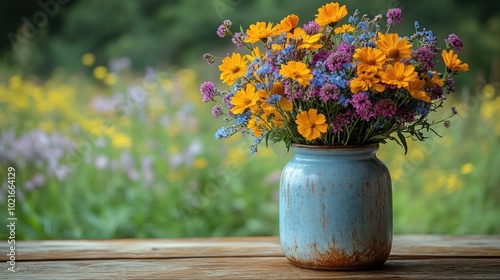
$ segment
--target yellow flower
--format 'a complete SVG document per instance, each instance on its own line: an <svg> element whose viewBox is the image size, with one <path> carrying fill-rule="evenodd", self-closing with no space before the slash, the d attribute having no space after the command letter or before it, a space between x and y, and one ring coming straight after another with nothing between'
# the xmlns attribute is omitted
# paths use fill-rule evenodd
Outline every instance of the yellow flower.
<svg viewBox="0 0 500 280"><path fill-rule="evenodd" d="M425 80L427 85L431 87L435 85L442 87L444 84L444 80L440 78L439 77L439 73L435 71L431 71L432 75L432 77L428 77L430 76L426 73L421 73L420 77Z"/></svg>
<svg viewBox="0 0 500 280"><path fill-rule="evenodd" d="M251 54L247 54L245 57L249 62L253 62L255 59L256 58L262 58L261 52L259 48L260 47L256 47L252 50Z"/></svg>
<svg viewBox="0 0 500 280"><path fill-rule="evenodd" d="M316 42L321 38L322 34L321 33L312 35L307 34L303 29L299 27L299 28L294 29L293 35L292 33L288 33L288 39L293 38L295 42L300 42L298 46L297 45L297 49L301 49L314 50L321 48L323 45Z"/></svg>
<svg viewBox="0 0 500 280"><path fill-rule="evenodd" d="M411 58L411 51L412 45L408 43L406 38L399 39L398 33L393 33L383 34L379 32L378 35L378 40L376 43L377 47L385 53L389 59L394 59L396 62L403 58Z"/></svg>
<svg viewBox="0 0 500 280"><path fill-rule="evenodd" d="M114 133L112 136L112 146L117 149L121 149L130 148L132 143L132 141L130 137L124 134L120 133Z"/></svg>
<svg viewBox="0 0 500 280"><path fill-rule="evenodd" d="M194 168L199 170L204 169L207 167L208 163L207 159L203 158L195 158L193 162L193 166Z"/></svg>
<svg viewBox="0 0 500 280"><path fill-rule="evenodd" d="M413 80L408 83L408 90L413 98L422 100L426 102L430 102L431 100L429 95L424 91L422 89L425 84L425 80L422 80L417 78Z"/></svg>
<svg viewBox="0 0 500 280"><path fill-rule="evenodd" d="M280 32L288 32L295 28L297 26L299 19L297 15L293 14L290 15L286 17L280 22L279 27Z"/></svg>
<svg viewBox="0 0 500 280"><path fill-rule="evenodd" d="M463 165L462 165L461 169L461 173L464 175L470 174L473 170L474 168L473 164L469 162L470 163L467 163Z"/></svg>
<svg viewBox="0 0 500 280"><path fill-rule="evenodd" d="M265 22L258 22L255 24L251 24L247 30L246 33L246 37L243 42L251 43L255 43L262 39L265 39L270 36L274 34L277 29L272 27L272 23L268 23L267 26Z"/></svg>
<svg viewBox="0 0 500 280"><path fill-rule="evenodd" d="M111 86L117 83L117 78L116 74L113 73L109 73L104 80L104 83L109 86Z"/></svg>
<svg viewBox="0 0 500 280"><path fill-rule="evenodd" d="M230 86L234 84L235 80L245 75L246 69L246 60L238 53L233 53L231 57L226 57L222 60L222 64L218 67L221 72L220 76L220 80Z"/></svg>
<svg viewBox="0 0 500 280"><path fill-rule="evenodd" d="M85 53L82 57L82 64L86 66L90 66L94 64L95 60L95 55L91 53Z"/></svg>
<svg viewBox="0 0 500 280"><path fill-rule="evenodd" d="M360 91L367 91L372 88L378 92L382 92L385 88L380 82L379 84L380 80L376 75L368 74L370 73L366 74L360 74L355 78L351 80L350 84L350 88L352 93L357 93Z"/></svg>
<svg viewBox="0 0 500 280"><path fill-rule="evenodd" d="M310 84L310 80L314 77L311 73L310 69L308 69L307 65L301 62L297 61L288 61L286 64L281 66L281 69L279 73L283 76L286 77L290 78L296 81L301 85L303 86L307 86Z"/></svg>
<svg viewBox="0 0 500 280"><path fill-rule="evenodd" d="M321 137L321 135L327 131L328 125L326 122L326 117L322 114L318 114L316 109L309 109L307 112L305 111L300 112L297 116L295 122L298 126L297 129L300 134L308 141L312 141L313 140Z"/></svg>
<svg viewBox="0 0 500 280"><path fill-rule="evenodd" d="M235 106L230 109L233 114L242 114L247 109L252 109L257 106L257 102L260 98L260 91L256 92L255 90L255 86L251 84L248 84L245 89L242 89L236 92L236 93L232 98L230 103Z"/></svg>
<svg viewBox="0 0 500 280"><path fill-rule="evenodd" d="M414 71L414 66L410 65L405 65L401 62L397 62L393 65L388 65L385 72L382 73L382 82L388 84L397 86L397 88L408 88L410 81L414 80L417 76L417 72Z"/></svg>
<svg viewBox="0 0 500 280"><path fill-rule="evenodd" d="M106 67L104 66L98 66L94 68L93 73L93 74L96 79L103 80L107 77L108 73L108 71Z"/></svg>
<svg viewBox="0 0 500 280"><path fill-rule="evenodd" d="M339 21L346 16L348 12L346 7L345 5L341 6L337 2L333 2L325 5L324 5L318 9L318 14L314 15L316 16L315 22L320 26L324 26L327 25L331 23L335 23Z"/></svg>
<svg viewBox="0 0 500 280"><path fill-rule="evenodd" d="M468 71L469 67L467 63L461 63L463 62L459 59L457 54L455 54L453 50L449 50L449 52L443 49L442 53L442 57L445 64L451 71Z"/></svg>
<svg viewBox="0 0 500 280"><path fill-rule="evenodd" d="M280 107L285 110L288 111L290 111L293 107L293 103L286 98L284 94L284 86L281 84L277 82L275 83L274 83L271 89L271 95L273 94L277 94L281 95L281 97L279 103Z"/></svg>
<svg viewBox="0 0 500 280"><path fill-rule="evenodd" d="M334 29L334 33L337 34L349 33L355 31L355 27L350 24L343 24L343 25Z"/></svg>
<svg viewBox="0 0 500 280"><path fill-rule="evenodd" d="M356 49L354 55L353 53L353 58L359 61L361 63L357 67L358 74L364 73L364 72L372 74L378 73L377 72L382 69L383 65L386 61L386 55L381 50L372 48L364 47L366 48L360 48Z"/></svg>
<svg viewBox="0 0 500 280"><path fill-rule="evenodd" d="M247 127L249 129L253 132L253 137L257 138L261 137L263 133L260 126L263 124L263 121L259 119L259 120L254 116L252 116L248 122Z"/></svg>

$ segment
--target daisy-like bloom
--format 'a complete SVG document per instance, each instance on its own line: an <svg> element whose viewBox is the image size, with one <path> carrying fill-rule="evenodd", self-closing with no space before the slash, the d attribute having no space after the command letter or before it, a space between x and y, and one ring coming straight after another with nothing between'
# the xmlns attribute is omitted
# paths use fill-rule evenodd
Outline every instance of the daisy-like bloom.
<svg viewBox="0 0 500 280"><path fill-rule="evenodd" d="M410 65L406 65L400 62L397 62L393 65L388 65L386 69L382 74L382 82L388 84L397 86L397 88L408 88L409 82L413 80L417 77L417 72L413 71L415 70L414 66Z"/></svg>
<svg viewBox="0 0 500 280"><path fill-rule="evenodd" d="M298 61L289 61L284 65L282 65L279 74L285 77L290 78L296 81L301 85L304 86L308 86L310 83L310 81L313 77L310 70L307 66L307 65L302 62Z"/></svg>
<svg viewBox="0 0 500 280"><path fill-rule="evenodd" d="M249 54L245 55L245 57L249 62L253 62L255 59L256 58L262 58L261 52L258 46L254 47L251 53L252 54Z"/></svg>
<svg viewBox="0 0 500 280"><path fill-rule="evenodd" d="M340 34L347 33L355 31L355 27L350 24L343 24L343 25L334 29L334 33L336 34Z"/></svg>
<svg viewBox="0 0 500 280"><path fill-rule="evenodd" d="M253 109L257 107L257 103L260 99L260 91L256 92L255 90L255 86L251 84L248 84L245 89L242 89L236 92L236 93L232 98L230 102L234 107L231 108L231 112L234 114L240 114L244 113L246 109Z"/></svg>
<svg viewBox="0 0 500 280"><path fill-rule="evenodd" d="M280 32L288 32L295 28L297 25L299 21L298 15L292 14L286 17L282 20L281 21L279 25Z"/></svg>
<svg viewBox="0 0 500 280"><path fill-rule="evenodd" d="M361 91L368 91L369 89L373 89L378 92L381 92L385 90L385 88L381 83L380 85L380 80L376 75L370 74L359 74L358 77L352 79L349 85L352 93L357 93Z"/></svg>
<svg viewBox="0 0 500 280"><path fill-rule="evenodd" d="M318 9L318 14L314 15L316 16L315 21L319 26L323 26L327 25L331 23L335 23L339 21L344 18L347 14L348 13L347 9L345 5L341 6L337 2L334 2L324 5Z"/></svg>
<svg viewBox="0 0 500 280"><path fill-rule="evenodd" d="M383 34L379 32L378 35L378 39L376 43L377 47L385 53L389 59L394 59L392 60L398 61L404 58L411 58L411 51L412 45L408 43L406 38L399 39L398 33L393 33Z"/></svg>
<svg viewBox="0 0 500 280"><path fill-rule="evenodd" d="M413 98L422 100L426 102L430 102L431 100L430 96L424 91L421 89L423 88L425 84L425 80L416 78L408 83L408 90Z"/></svg>
<svg viewBox="0 0 500 280"><path fill-rule="evenodd" d="M248 120L247 128L252 131L253 135L253 137L257 138L261 137L263 133L260 126L263 124L263 121L259 119L259 120L254 116L253 115L249 121Z"/></svg>
<svg viewBox="0 0 500 280"><path fill-rule="evenodd" d="M298 126L297 129L300 134L308 141L312 141L313 140L321 137L321 135L327 131L328 126L326 123L326 117L322 114L318 114L317 109L309 109L307 112L305 111L300 112L297 116L295 122Z"/></svg>
<svg viewBox="0 0 500 280"><path fill-rule="evenodd" d="M267 26L265 22L258 22L255 24L251 24L247 30L245 35L247 35L243 42L250 43L255 43L262 39L264 39L272 35L276 30L277 29L273 28L272 23L268 23Z"/></svg>
<svg viewBox="0 0 500 280"><path fill-rule="evenodd" d="M358 48L353 55L353 58L359 61L361 63L357 67L357 73L361 73L365 72L373 74L377 73L378 71L382 69L383 65L386 61L386 57L385 53L378 49L366 47L364 48Z"/></svg>
<svg viewBox="0 0 500 280"><path fill-rule="evenodd" d="M467 63L461 63L463 62L459 59L457 54L455 54L453 50L448 50L450 51L443 50L442 53L442 57L445 64L447 68L448 68L452 71L468 71L469 67Z"/></svg>
<svg viewBox="0 0 500 280"><path fill-rule="evenodd" d="M238 53L233 53L231 57L226 57L222 60L222 64L218 67L221 72L220 76L220 80L230 86L234 84L235 80L242 77L246 72L246 60Z"/></svg>
<svg viewBox="0 0 500 280"><path fill-rule="evenodd" d="M439 77L439 73L435 71L430 71L432 72L425 73L421 73L420 77L426 81L426 83L429 87L436 86L442 87L444 84L444 80Z"/></svg>
<svg viewBox="0 0 500 280"><path fill-rule="evenodd" d="M321 33L312 35L308 35L303 29L299 27L300 28L295 28L293 34L292 33L288 33L288 39L289 41L291 37L295 42L299 42L301 43L297 46L297 50L298 49L317 50L323 46L323 45L316 42L321 38L322 34Z"/></svg>

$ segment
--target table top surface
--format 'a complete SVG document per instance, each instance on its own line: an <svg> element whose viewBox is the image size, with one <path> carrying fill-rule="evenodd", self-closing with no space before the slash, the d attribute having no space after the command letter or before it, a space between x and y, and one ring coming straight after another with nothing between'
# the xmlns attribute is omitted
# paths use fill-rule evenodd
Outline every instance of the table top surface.
<svg viewBox="0 0 500 280"><path fill-rule="evenodd" d="M375 279L500 279L500 235L462 236L422 235L395 235L390 259L380 268L363 271L331 271L307 269L294 266L283 256L278 237L234 237L212 238L156 239L73 240L16 241L15 247L15 273L7 270L6 264L10 245L3 241L0 245L1 252L0 259L4 264L0 271L0 279L189 279Z"/></svg>

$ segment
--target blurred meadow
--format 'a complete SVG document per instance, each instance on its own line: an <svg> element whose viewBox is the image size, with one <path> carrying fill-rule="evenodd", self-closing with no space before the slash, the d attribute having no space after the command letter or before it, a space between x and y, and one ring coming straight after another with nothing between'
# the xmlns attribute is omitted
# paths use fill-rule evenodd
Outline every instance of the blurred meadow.
<svg viewBox="0 0 500 280"><path fill-rule="evenodd" d="M0 76L0 220L7 220L7 168L15 167L17 239L127 238L262 235L278 235L278 207L277 194L281 169L292 155L281 145L261 146L257 154L252 154L248 148L253 140L239 136L224 140L215 140L214 133L224 122L211 117L211 106L202 103L199 87L204 80L217 80L219 73L216 66L209 67L201 57L205 52L221 56L237 48L215 34L219 24L227 18L244 28L257 21L278 21L290 13L298 14L303 24L312 19L318 7L331 1L292 2L283 0L182 0L108 1L86 0L42 0L38 1L5 1L1 2ZM457 33L465 43L460 58L469 64L471 70L457 78L457 92L447 100L447 107L455 106L459 114L452 119L450 128L437 128L442 137L433 135L425 142L410 142L408 155L395 143L381 145L378 155L389 168L393 181L394 233L491 234L500 232L500 4L480 4L473 0L423 1L338 1L347 4L350 14L357 8L371 17L397 6L402 7L405 20L400 28L402 33L411 33L415 19L424 27L433 30L442 43L449 33ZM7 239L7 229L0 230L0 239ZM448 116L449 109L440 112Z"/></svg>

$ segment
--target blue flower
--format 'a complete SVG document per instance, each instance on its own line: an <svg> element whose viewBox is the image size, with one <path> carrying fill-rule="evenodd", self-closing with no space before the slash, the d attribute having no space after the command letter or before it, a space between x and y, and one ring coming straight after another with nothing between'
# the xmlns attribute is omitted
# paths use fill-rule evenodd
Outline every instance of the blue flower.
<svg viewBox="0 0 500 280"><path fill-rule="evenodd" d="M416 21L414 22L414 26L417 30L418 29L420 28L419 23L420 22Z"/></svg>
<svg viewBox="0 0 500 280"><path fill-rule="evenodd" d="M355 40L355 37L352 36L346 33L344 33L342 37L343 37L343 41L344 41L349 44L353 44Z"/></svg>
<svg viewBox="0 0 500 280"><path fill-rule="evenodd" d="M222 127L218 129L215 134L215 138L218 140L222 138L227 138L231 135L230 134L227 128L227 127Z"/></svg>
<svg viewBox="0 0 500 280"><path fill-rule="evenodd" d="M278 94L275 94L271 95L269 99L266 102L267 104L272 105L276 105L280 100L282 96Z"/></svg>
<svg viewBox="0 0 500 280"><path fill-rule="evenodd" d="M240 126L245 125L247 124L249 120L251 115L249 110L247 110L242 114L238 114L236 115L236 119L235 121L236 125Z"/></svg>
<svg viewBox="0 0 500 280"><path fill-rule="evenodd" d="M366 22L362 21L358 23L357 26L358 28L366 30L367 28L368 30L368 26Z"/></svg>
<svg viewBox="0 0 500 280"><path fill-rule="evenodd" d="M342 106L346 107L349 104L350 100L344 96L342 95L340 95L339 98L339 100L342 105Z"/></svg>

